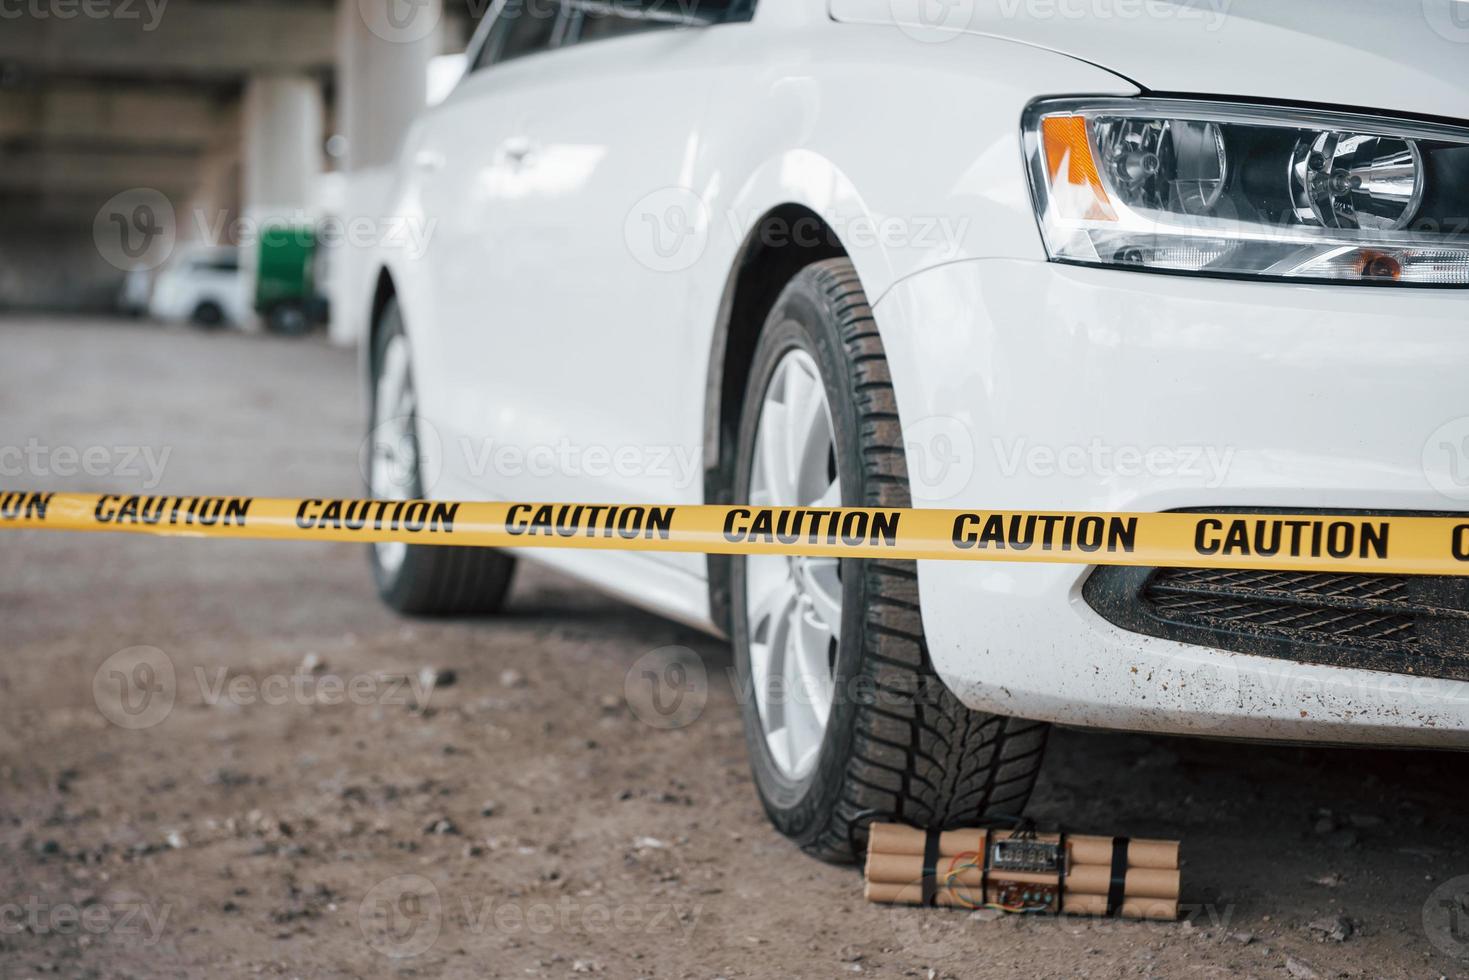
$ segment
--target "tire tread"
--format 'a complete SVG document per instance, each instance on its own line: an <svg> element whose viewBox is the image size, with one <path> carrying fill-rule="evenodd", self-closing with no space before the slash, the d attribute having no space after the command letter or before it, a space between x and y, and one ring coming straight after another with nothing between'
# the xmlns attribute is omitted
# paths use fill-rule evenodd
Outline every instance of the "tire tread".
<svg viewBox="0 0 1469 980"><path fill-rule="evenodd" d="M922 632L915 561L886 560L861 562L870 602L865 617L863 668L886 703L865 705L857 713L852 753L845 767L841 797L826 823L807 836L802 849L822 859L841 862L856 859L851 849L868 821L879 818L937 830L978 823L987 818L1019 815L1028 799L1038 773L1048 730L1045 724L973 711L962 704L937 678ZM888 365L873 315L853 265L846 259L829 259L807 268L837 325L857 391L867 498L861 506L898 508L911 506L898 410Z"/></svg>

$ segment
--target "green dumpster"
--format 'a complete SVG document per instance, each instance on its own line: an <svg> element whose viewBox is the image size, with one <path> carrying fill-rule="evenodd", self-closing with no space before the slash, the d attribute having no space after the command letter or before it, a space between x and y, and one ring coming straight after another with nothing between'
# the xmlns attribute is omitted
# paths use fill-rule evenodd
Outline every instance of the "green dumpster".
<svg viewBox="0 0 1469 980"><path fill-rule="evenodd" d="M264 230L260 239L255 308L272 332L293 336L308 333L321 319L321 303L318 297L314 272L317 244L314 228L304 225L293 226L277 225Z"/></svg>

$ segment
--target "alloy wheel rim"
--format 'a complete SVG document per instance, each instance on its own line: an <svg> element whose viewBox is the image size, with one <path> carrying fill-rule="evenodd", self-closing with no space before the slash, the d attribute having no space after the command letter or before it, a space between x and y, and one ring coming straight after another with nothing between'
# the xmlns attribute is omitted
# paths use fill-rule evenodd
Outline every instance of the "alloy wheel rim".
<svg viewBox="0 0 1469 980"><path fill-rule="evenodd" d="M837 558L749 555L744 566L751 681L763 736L775 765L786 778L801 779L814 768L835 698L835 664L842 619L840 564ZM799 348L786 354L778 364L761 402L750 485L750 504L758 506L840 507L842 497L836 469L834 428L825 389L815 360Z"/></svg>

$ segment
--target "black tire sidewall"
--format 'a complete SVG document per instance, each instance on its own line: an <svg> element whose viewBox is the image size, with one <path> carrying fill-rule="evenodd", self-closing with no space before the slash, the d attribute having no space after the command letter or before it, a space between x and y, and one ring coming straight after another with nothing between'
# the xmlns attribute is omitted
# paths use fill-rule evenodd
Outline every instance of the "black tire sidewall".
<svg viewBox="0 0 1469 980"><path fill-rule="evenodd" d="M746 737L757 786L769 818L782 833L801 844L809 843L824 829L841 795L856 728L865 648L862 611L866 606L868 585L861 560L843 559L841 569L843 606L841 632L835 668L835 697L822 745L811 773L796 781L779 772L764 738L749 668L749 626L746 615L745 560L737 555L732 562L732 640ZM857 394L851 365L833 313L811 277L804 274L795 278L778 299L757 346L738 433L735 500L748 502L754 444L764 395L780 359L795 348L807 352L817 364L830 408L844 506L863 506L869 497L862 461L861 437L856 411Z"/></svg>
<svg viewBox="0 0 1469 980"><path fill-rule="evenodd" d="M309 330L311 325L309 316L303 305L293 302L281 302L271 309L266 319L271 331L281 336L294 337L304 336Z"/></svg>
<svg viewBox="0 0 1469 980"><path fill-rule="evenodd" d="M215 329L223 325L225 319L222 307L211 300L198 303L191 315L191 322L198 327L205 329Z"/></svg>

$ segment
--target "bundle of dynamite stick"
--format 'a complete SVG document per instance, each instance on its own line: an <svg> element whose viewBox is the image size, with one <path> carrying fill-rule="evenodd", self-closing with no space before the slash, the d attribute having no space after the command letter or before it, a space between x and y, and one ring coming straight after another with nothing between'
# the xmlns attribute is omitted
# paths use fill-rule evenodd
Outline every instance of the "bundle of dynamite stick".
<svg viewBox="0 0 1469 980"><path fill-rule="evenodd" d="M1177 919L1180 884L1179 842L1061 834L1040 834L1031 829L976 829L930 832L898 824L870 825L864 895L869 902L969 908L992 908L1007 912L1121 916L1125 918L1168 920Z"/></svg>

